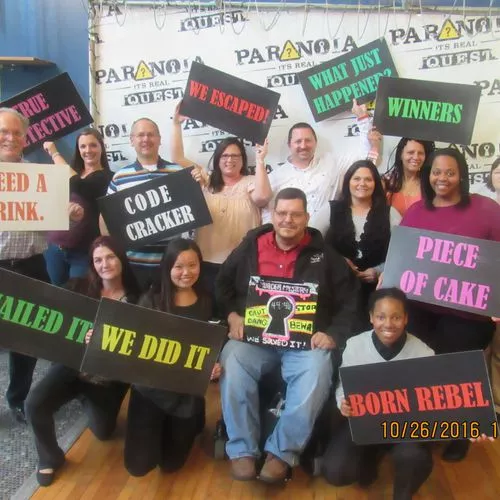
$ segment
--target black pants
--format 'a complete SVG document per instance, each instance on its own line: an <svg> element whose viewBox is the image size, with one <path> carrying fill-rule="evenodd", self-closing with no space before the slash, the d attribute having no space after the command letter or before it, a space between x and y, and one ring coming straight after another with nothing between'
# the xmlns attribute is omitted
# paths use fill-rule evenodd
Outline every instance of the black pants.
<svg viewBox="0 0 500 500"><path fill-rule="evenodd" d="M78 372L61 364L53 364L46 375L31 391L26 401L26 408L27 418L33 432L39 459L39 468L58 468L64 460L64 453L57 443L53 415L60 407L80 395L84 396L84 403L89 419L89 427L97 438L101 440L109 439L115 428L117 416L128 387L127 385L119 382L111 382L102 385L91 383L81 379Z"/></svg>
<svg viewBox="0 0 500 500"><path fill-rule="evenodd" d="M394 467L395 478L394 476L393 499L398 500L411 500L412 496L425 481L431 473L433 465L431 449L428 444L413 442L397 443L390 445L381 445L359 446L352 441L347 420L332 437L323 457L322 473L328 482L336 486L341 486L358 482L365 485L367 476L377 465L378 456L385 451L390 452Z"/></svg>
<svg viewBox="0 0 500 500"><path fill-rule="evenodd" d="M213 308L213 317L219 319L224 320L228 319L223 317L217 306L216 298L215 293L215 285L216 279L221 266L222 265L204 261L202 264L202 275L204 288L209 294L212 300Z"/></svg>
<svg viewBox="0 0 500 500"><path fill-rule="evenodd" d="M159 465L161 469L167 472L172 472L181 468L187 460L195 438L199 432L201 416L196 414L187 418L181 418L166 414L160 407L132 387L130 393L125 444L124 459L126 469L132 476L143 476Z"/></svg>
<svg viewBox="0 0 500 500"><path fill-rule="evenodd" d="M32 381L33 373L37 359L20 353L10 351L9 356L9 373L10 379L6 394L6 399L10 408L24 408L24 402L30 389ZM42 254L38 254L26 259L7 261L0 261L0 267L44 282L51 283L47 273L45 260Z"/></svg>

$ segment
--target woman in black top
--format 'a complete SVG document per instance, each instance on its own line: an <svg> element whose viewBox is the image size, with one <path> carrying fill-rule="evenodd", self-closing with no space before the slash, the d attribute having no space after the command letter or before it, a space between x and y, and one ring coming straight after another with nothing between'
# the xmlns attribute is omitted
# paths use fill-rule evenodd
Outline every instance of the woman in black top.
<svg viewBox="0 0 500 500"><path fill-rule="evenodd" d="M85 277L88 267L88 249L93 240L100 234L98 225L99 215L97 199L105 195L113 174L109 167L102 135L96 130L91 128L86 128L77 136L74 156L70 166L70 202L69 207L70 227L69 231L48 231L48 248L44 255L46 260L48 273L53 284L59 286L66 283L67 279ZM57 150L55 144L51 142L44 142L44 148L56 164L67 164L65 160Z"/></svg>
<svg viewBox="0 0 500 500"><path fill-rule="evenodd" d="M49 486L53 481L56 470L62 466L65 460L64 452L59 446L56 438L53 415L64 404L80 396L84 396L84 406L88 413L90 428L97 438L103 440L109 438L115 428L117 416L128 385L87 375L55 362L45 376L31 391L26 401L26 415L33 432L39 459L37 478L40 486ZM94 241L89 251L91 260L87 277L71 280L66 287L74 291L96 299L103 297L134 303L137 301L139 289L125 254L109 236L101 236Z"/></svg>
<svg viewBox="0 0 500 500"><path fill-rule="evenodd" d="M205 403L204 398L136 385L131 386L125 446L125 467L133 476L143 476L159 465L163 471L174 471L182 467L187 459L196 435L203 429L205 417ZM212 316L212 306L210 297L202 288L200 277L201 253L194 241L180 238L169 242L161 264L161 282L160 289L152 289L140 298L139 305L161 311L207 322ZM212 373L212 378L216 378L221 368L216 364Z"/></svg>
<svg viewBox="0 0 500 500"><path fill-rule="evenodd" d="M383 268L388 248L392 226L399 224L401 217L395 208L387 206L386 199L380 176L374 164L368 160L361 160L354 163L347 171L344 178L340 199L331 202L330 226L325 237L326 244L331 246L343 256L361 283L361 290L359 300L359 324L355 331L364 331L370 328L368 313L368 297L375 289L378 277Z"/></svg>

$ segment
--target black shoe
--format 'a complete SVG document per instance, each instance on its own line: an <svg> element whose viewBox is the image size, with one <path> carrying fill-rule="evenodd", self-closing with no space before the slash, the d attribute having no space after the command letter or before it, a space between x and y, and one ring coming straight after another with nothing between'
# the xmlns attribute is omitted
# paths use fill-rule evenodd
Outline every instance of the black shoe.
<svg viewBox="0 0 500 500"><path fill-rule="evenodd" d="M448 443L445 448L442 454L442 459L449 462L457 462L463 460L467 454L470 444L470 440L456 440Z"/></svg>
<svg viewBox="0 0 500 500"><path fill-rule="evenodd" d="M27 424L26 418L25 416L24 409L20 407L11 407L10 410L11 417L14 422L18 423Z"/></svg>
<svg viewBox="0 0 500 500"><path fill-rule="evenodd" d="M36 476L38 482L40 486L45 487L49 486L53 483L55 476L55 470L52 470L52 472L47 472L43 473L39 471L37 471Z"/></svg>

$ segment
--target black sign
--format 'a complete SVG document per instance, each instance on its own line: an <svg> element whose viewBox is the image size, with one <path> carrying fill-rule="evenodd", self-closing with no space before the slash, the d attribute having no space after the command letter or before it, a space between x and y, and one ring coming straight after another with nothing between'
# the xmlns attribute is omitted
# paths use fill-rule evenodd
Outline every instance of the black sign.
<svg viewBox="0 0 500 500"><path fill-rule="evenodd" d="M105 222L110 233L127 248L139 248L149 244L155 243L172 236L213 223L200 185L191 177L191 167L177 172L166 174L155 179L99 199L99 206Z"/></svg>
<svg viewBox="0 0 500 500"><path fill-rule="evenodd" d="M262 144L266 138L278 105L280 94L270 90L193 61L183 100L180 107L180 113L249 140Z"/></svg>
<svg viewBox="0 0 500 500"><path fill-rule="evenodd" d="M110 379L143 385L188 394L204 396L209 382L211 372L228 329L216 325L152 310L108 299L102 299L95 321L94 332L87 348L81 368L83 372L100 375Z"/></svg>
<svg viewBox="0 0 500 500"><path fill-rule="evenodd" d="M84 296L0 268L0 344L3 348L35 357L61 363L72 368L79 369L84 351L84 336L92 326L99 302Z"/></svg>
<svg viewBox="0 0 500 500"><path fill-rule="evenodd" d="M339 57L308 69L298 74L298 77L316 123L352 108L352 102L355 98L359 104L373 100L376 95L379 79L383 77L397 77L398 75L385 39L381 38Z"/></svg>
<svg viewBox="0 0 500 500"><path fill-rule="evenodd" d="M482 434L497 437L497 424L483 351L466 352L339 368L346 400L350 403L353 414L349 419L353 441L359 445L406 441L428 441L477 438Z"/></svg>
<svg viewBox="0 0 500 500"><path fill-rule="evenodd" d="M400 226L393 228L384 271L383 287L395 286L401 288L407 295L409 299L488 316L500 316L500 243L492 241L464 237L455 235Z"/></svg>
<svg viewBox="0 0 500 500"><path fill-rule="evenodd" d="M379 132L385 135L413 137L419 139L467 144L471 142L481 91L480 86L408 79L384 78L380 79L376 100L374 123Z"/></svg>
<svg viewBox="0 0 500 500"><path fill-rule="evenodd" d="M2 102L0 106L14 108L30 120L30 126L27 133L27 145L24 151L25 155L36 149L46 141L52 141L69 134L93 122L93 119L68 74L63 73L57 76Z"/></svg>
<svg viewBox="0 0 500 500"><path fill-rule="evenodd" d="M306 350L311 349L310 340L315 331L314 319L317 305L318 285L314 283L297 283L290 279L281 278L277 279L254 276L250 276L244 320L244 337L246 342L256 344Z"/></svg>

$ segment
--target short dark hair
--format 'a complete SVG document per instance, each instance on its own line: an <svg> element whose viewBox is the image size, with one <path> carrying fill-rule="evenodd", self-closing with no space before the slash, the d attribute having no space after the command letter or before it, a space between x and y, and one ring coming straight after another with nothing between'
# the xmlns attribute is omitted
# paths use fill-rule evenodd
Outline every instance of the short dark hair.
<svg viewBox="0 0 500 500"><path fill-rule="evenodd" d="M373 208L381 207L386 205L386 198L379 172L373 162L369 160L358 160L351 165L345 174L341 191L340 200L350 207L352 204L352 197L350 191L350 180L359 168L366 168L370 170L375 184L371 202Z"/></svg>
<svg viewBox="0 0 500 500"><path fill-rule="evenodd" d="M315 132L312 126L309 124L305 122L299 122L295 124L289 129L288 136L287 144L290 144L292 135L294 130L297 129L305 128L311 130L315 140L317 141L317 137Z"/></svg>
<svg viewBox="0 0 500 500"><path fill-rule="evenodd" d="M248 162L246 150L241 140L236 137L229 137L222 140L217 146L213 156L213 170L210 176L209 185L208 187L210 192L217 193L223 190L224 184L220 167L220 163L222 155L227 148L231 145L235 145L239 148L242 159L242 168L240 172L243 176L248 175Z"/></svg>
<svg viewBox="0 0 500 500"><path fill-rule="evenodd" d="M103 170L110 170L106 152L106 148L103 139L102 135L96 129L88 127L84 129L77 135L74 154L73 156L72 165L73 170L80 176L83 172L85 167L84 166L83 158L81 156L79 148L79 139L83 136L91 135L98 141L101 147L101 151L100 164Z"/></svg>
<svg viewBox="0 0 500 500"><path fill-rule="evenodd" d="M384 299L388 298L396 300L400 302L403 306L405 313L408 313L408 306L409 302L407 296L403 291L398 288L394 287L387 288L381 288L375 291L370 295L368 307L370 313L374 311L375 306L378 301Z"/></svg>
<svg viewBox="0 0 500 500"><path fill-rule="evenodd" d="M301 190L297 188L289 187L290 188L285 188L279 191L276 196L274 202L274 208L276 208L278 201L282 199L285 200L289 200L300 199L302 202L304 207L304 211L307 212L307 199L305 193Z"/></svg>
<svg viewBox="0 0 500 500"><path fill-rule="evenodd" d="M465 208L470 204L469 181L469 174L467 162L463 154L454 148L442 148L434 151L431 155L428 163L422 168L421 181L421 190L423 200L427 209L434 210L433 201L435 197L435 193L430 183L430 175L433 163L438 156L448 156L454 158L458 166L460 181L459 185L460 193L460 201L456 206L460 208Z"/></svg>
<svg viewBox="0 0 500 500"><path fill-rule="evenodd" d="M498 157L492 164L488 179L487 180L486 185L489 190L495 193L495 189L492 182L492 177L494 170L500 166L500 157Z"/></svg>

